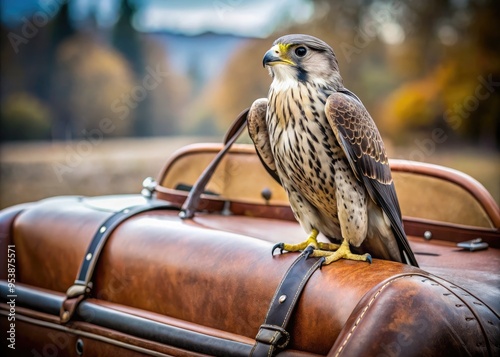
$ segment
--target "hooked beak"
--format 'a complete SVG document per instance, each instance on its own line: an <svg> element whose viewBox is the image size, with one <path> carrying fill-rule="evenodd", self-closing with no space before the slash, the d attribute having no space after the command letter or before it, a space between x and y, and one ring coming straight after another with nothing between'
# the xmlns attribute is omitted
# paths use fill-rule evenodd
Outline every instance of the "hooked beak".
<svg viewBox="0 0 500 357"><path fill-rule="evenodd" d="M296 65L292 61L288 59L286 55L281 52L281 49L279 45L276 45L266 52L263 58L263 66L272 66L278 64Z"/></svg>

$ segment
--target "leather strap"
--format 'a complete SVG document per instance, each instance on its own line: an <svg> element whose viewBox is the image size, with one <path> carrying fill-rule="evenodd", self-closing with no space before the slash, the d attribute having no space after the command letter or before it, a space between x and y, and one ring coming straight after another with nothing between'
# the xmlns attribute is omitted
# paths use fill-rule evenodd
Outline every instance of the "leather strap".
<svg viewBox="0 0 500 357"><path fill-rule="evenodd" d="M306 283L312 275L323 263L325 258L308 258L312 251L312 247L308 247L292 264L286 272L275 293L270 304L269 309L264 322L261 326L255 338L256 342L251 351L250 356L254 357L271 356L279 349L284 349L290 343L290 335L286 329L293 311Z"/></svg>
<svg viewBox="0 0 500 357"><path fill-rule="evenodd" d="M178 207L169 202L153 200L148 200L147 204L128 207L111 215L98 229L91 241L85 254L76 279L73 285L66 291L66 298L63 302L60 312L60 318L62 323L67 323L73 316L78 305L91 291L93 284L91 280L100 255L107 240L118 226L124 221L140 213L160 209L178 209Z"/></svg>
<svg viewBox="0 0 500 357"><path fill-rule="evenodd" d="M183 205L180 213L179 214L180 218L184 219L188 219L193 217L201 198L201 195L209 181L222 159L233 144L241 134L246 125L249 108L247 108L239 114L235 121L231 125L224 138L224 146L221 150L203 172L195 183Z"/></svg>

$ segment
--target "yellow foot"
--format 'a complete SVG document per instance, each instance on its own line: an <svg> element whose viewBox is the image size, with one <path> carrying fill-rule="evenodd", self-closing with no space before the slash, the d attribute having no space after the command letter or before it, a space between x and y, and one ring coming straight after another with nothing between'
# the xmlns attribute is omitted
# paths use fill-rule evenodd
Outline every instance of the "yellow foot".
<svg viewBox="0 0 500 357"><path fill-rule="evenodd" d="M312 246L314 250L329 251L333 251L339 249L340 245L332 243L318 242L317 237L319 233L316 229L313 229L306 241L296 244L278 243L273 246L272 253L279 247L281 254L285 250L289 252L293 252L305 250L308 246Z"/></svg>
<svg viewBox="0 0 500 357"><path fill-rule="evenodd" d="M312 257L325 257L325 262L322 264L327 265L342 258L345 259L359 261L365 261L371 264L372 260L371 255L367 253L362 255L355 254L351 253L350 249L349 244L345 239L339 247L335 252L315 249L311 254Z"/></svg>

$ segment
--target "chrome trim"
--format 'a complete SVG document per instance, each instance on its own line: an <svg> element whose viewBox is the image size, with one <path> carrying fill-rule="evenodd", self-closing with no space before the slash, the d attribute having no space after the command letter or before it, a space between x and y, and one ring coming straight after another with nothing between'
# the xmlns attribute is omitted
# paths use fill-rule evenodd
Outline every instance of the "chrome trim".
<svg viewBox="0 0 500 357"><path fill-rule="evenodd" d="M172 355L170 355L155 351L150 350L145 348L129 344L96 334L68 327L54 323L40 320L25 316L18 313L16 315L16 320L23 321L35 325L53 329L96 340L110 344L120 347L128 349L148 355L162 357L168 357ZM8 316L6 311L0 310L0 315Z"/></svg>

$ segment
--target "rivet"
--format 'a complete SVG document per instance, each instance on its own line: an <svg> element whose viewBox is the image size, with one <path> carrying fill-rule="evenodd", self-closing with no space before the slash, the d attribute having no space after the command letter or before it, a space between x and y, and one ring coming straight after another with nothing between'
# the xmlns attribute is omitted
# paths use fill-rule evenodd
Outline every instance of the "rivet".
<svg viewBox="0 0 500 357"><path fill-rule="evenodd" d="M268 188L266 187L261 191L261 195L267 203L271 199L272 195L272 191Z"/></svg>
<svg viewBox="0 0 500 357"><path fill-rule="evenodd" d="M156 182L153 177L148 177L144 179L142 184L143 188L145 188L152 192L155 188L156 186Z"/></svg>
<svg viewBox="0 0 500 357"><path fill-rule="evenodd" d="M76 349L76 353L80 356L82 356L84 351L84 344L83 340L79 338L76 342L75 349Z"/></svg>
<svg viewBox="0 0 500 357"><path fill-rule="evenodd" d="M88 253L86 256L86 260L88 261L91 260L92 256L92 253Z"/></svg>
<svg viewBox="0 0 500 357"><path fill-rule="evenodd" d="M281 295L279 298L279 302L280 304L284 302L285 302L285 301L287 297L286 295Z"/></svg>
<svg viewBox="0 0 500 357"><path fill-rule="evenodd" d="M424 237L426 240L430 240L432 237L432 232L430 231L425 231L424 233Z"/></svg>
<svg viewBox="0 0 500 357"><path fill-rule="evenodd" d="M99 231L100 233L104 233L105 232L107 228L104 226L102 226Z"/></svg>
<svg viewBox="0 0 500 357"><path fill-rule="evenodd" d="M147 177L143 182L143 189L141 190L141 194L146 198L151 198L155 190L157 184L155 180L151 177Z"/></svg>

